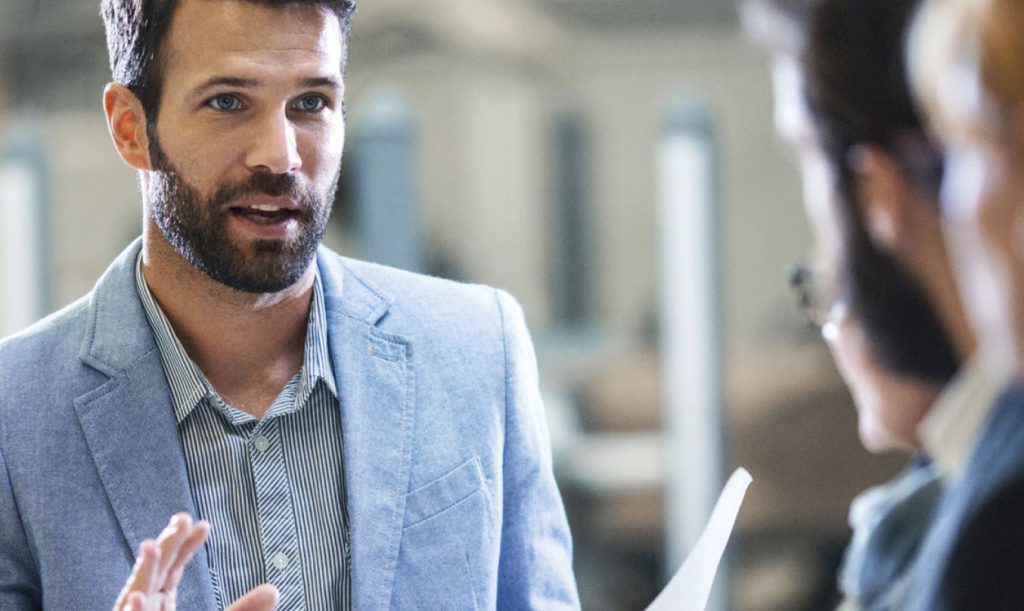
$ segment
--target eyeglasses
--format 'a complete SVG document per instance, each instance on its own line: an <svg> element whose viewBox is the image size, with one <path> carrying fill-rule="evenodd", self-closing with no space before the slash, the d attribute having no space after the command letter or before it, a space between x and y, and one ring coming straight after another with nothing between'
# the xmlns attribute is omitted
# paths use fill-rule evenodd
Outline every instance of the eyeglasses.
<svg viewBox="0 0 1024 611"><path fill-rule="evenodd" d="M826 274L822 274L820 269L804 263L792 265L788 274L788 283L796 301L796 306L809 325L821 328L827 321L831 310L836 302L835 295L830 283L824 281Z"/></svg>

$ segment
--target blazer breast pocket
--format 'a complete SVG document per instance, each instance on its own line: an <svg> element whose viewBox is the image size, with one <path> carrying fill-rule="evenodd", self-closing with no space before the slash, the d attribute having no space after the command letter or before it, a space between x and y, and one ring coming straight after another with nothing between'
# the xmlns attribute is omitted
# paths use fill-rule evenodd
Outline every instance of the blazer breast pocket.
<svg viewBox="0 0 1024 611"><path fill-rule="evenodd" d="M441 610L472 610L489 607L489 583L496 580L496 566L491 567L488 558L495 557L497 538L488 490L479 458L474 457L443 476L409 493L406 500L406 515L401 542L392 605L394 609Z"/></svg>
<svg viewBox="0 0 1024 611"><path fill-rule="evenodd" d="M406 500L406 516L403 528L409 528L431 519L476 494L487 494L484 481L483 470L479 458L474 457L445 475L409 493Z"/></svg>

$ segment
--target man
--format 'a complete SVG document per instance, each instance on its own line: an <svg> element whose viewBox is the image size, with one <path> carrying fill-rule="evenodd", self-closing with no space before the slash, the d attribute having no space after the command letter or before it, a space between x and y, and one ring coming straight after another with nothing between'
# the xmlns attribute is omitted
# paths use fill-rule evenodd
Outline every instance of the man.
<svg viewBox="0 0 1024 611"><path fill-rule="evenodd" d="M114 82L103 93L110 134L122 159L139 172L145 216L143 235L113 262L90 295L0 345L0 609L100 609L113 603L143 539L157 532L174 513L169 538L196 558L165 570L155 593L187 610L223 607L249 593L286 609L577 608L566 519L553 479L533 354L520 309L509 296L485 287L461 285L341 258L318 245L330 211L344 140L343 83L351 0L163 0L103 0ZM142 547L143 563L156 554L153 542Z"/></svg>
<svg viewBox="0 0 1024 611"><path fill-rule="evenodd" d="M857 405L861 440L870 451L925 452L897 479L860 495L850 510L854 535L839 579L846 609L903 609L921 557L918 553L945 484L959 477L958 463L965 449L961 434L977 407L988 404L1000 387L972 357L975 339L960 300L942 229L938 198L942 167L940 152L925 133L911 97L903 64L903 41L918 2L914 0L751 0L747 5L751 26L772 47L777 128L797 152L804 181L805 204L831 291L819 301L824 334ZM956 379L954 375L965 360L967 364Z"/></svg>

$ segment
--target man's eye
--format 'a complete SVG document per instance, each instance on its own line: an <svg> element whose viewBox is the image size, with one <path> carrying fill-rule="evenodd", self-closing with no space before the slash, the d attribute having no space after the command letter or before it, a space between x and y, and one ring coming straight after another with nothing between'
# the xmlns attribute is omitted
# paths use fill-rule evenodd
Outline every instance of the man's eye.
<svg viewBox="0 0 1024 611"><path fill-rule="evenodd" d="M295 102L295 109L305 112L318 112L324 109L327 105L327 101L323 96L310 94L301 97Z"/></svg>
<svg viewBox="0 0 1024 611"><path fill-rule="evenodd" d="M215 110L227 112L241 110L242 108L242 102L238 97L232 94L224 94L213 97L206 103Z"/></svg>

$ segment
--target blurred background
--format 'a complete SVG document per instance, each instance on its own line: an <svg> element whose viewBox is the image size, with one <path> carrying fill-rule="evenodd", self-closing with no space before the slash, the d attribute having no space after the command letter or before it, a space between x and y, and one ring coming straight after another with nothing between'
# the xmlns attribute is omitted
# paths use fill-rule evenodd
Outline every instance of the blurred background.
<svg viewBox="0 0 1024 611"><path fill-rule="evenodd" d="M855 493L890 476L903 465L899 457L872 457L857 443L855 412L818 332L798 314L786 283L788 270L810 247L795 168L773 136L770 82L764 54L744 38L734 2L714 0L363 0L355 21L347 81L348 137L343 175L327 243L343 253L432 274L506 288L522 302L535 339L559 479L575 539L577 576L585 610L641 609L651 601L689 549L729 471L743 465L754 475L713 604L715 609L823 609L835 604L834 574L848 537L847 508ZM135 175L116 157L104 124L99 98L110 73L96 0L0 0L0 335L10 334L88 292L111 259L141 231L141 211Z"/></svg>

